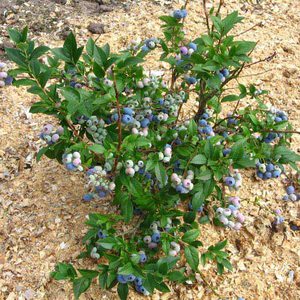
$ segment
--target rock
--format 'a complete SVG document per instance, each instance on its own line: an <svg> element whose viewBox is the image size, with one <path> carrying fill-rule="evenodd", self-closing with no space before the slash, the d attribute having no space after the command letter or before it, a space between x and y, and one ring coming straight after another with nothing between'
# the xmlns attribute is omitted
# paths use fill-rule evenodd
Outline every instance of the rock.
<svg viewBox="0 0 300 300"><path fill-rule="evenodd" d="M104 26L102 23L91 23L88 27L87 29L92 33L95 34L101 34L105 33Z"/></svg>

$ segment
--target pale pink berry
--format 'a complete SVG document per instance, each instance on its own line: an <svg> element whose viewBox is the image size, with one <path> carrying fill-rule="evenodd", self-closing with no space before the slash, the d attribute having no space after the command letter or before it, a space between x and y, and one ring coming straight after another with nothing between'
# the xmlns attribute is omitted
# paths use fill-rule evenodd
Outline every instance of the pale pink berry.
<svg viewBox="0 0 300 300"><path fill-rule="evenodd" d="M230 197L229 200L234 206L239 206L240 202L239 204L240 198L238 197Z"/></svg>
<svg viewBox="0 0 300 300"><path fill-rule="evenodd" d="M239 212L237 215L237 219L240 223L244 223L245 219L244 215L243 214Z"/></svg>
<svg viewBox="0 0 300 300"><path fill-rule="evenodd" d="M242 224L238 222L236 224L235 222L234 229L236 230L240 230L242 228Z"/></svg>
<svg viewBox="0 0 300 300"><path fill-rule="evenodd" d="M138 134L139 132L137 128L132 128L132 133L134 134Z"/></svg>
<svg viewBox="0 0 300 300"><path fill-rule="evenodd" d="M135 172L134 168L130 167L128 168L126 168L125 173L128 175L132 177L133 175L134 177Z"/></svg>
<svg viewBox="0 0 300 300"><path fill-rule="evenodd" d="M164 151L165 156L166 156L170 157L172 153L172 149L168 147L168 149L167 147Z"/></svg>
<svg viewBox="0 0 300 300"><path fill-rule="evenodd" d="M183 185L185 188L189 188L189 187L191 184L191 180L189 179L184 179L183 181Z"/></svg>
<svg viewBox="0 0 300 300"><path fill-rule="evenodd" d="M75 158L72 163L73 163L74 166L78 166L82 163L81 162L80 158Z"/></svg>
<svg viewBox="0 0 300 300"><path fill-rule="evenodd" d="M5 72L0 72L0 79L4 79L7 78L8 74Z"/></svg>
<svg viewBox="0 0 300 300"><path fill-rule="evenodd" d="M175 250L170 250L169 252L169 256L173 256L173 257L177 256L177 251Z"/></svg>
<svg viewBox="0 0 300 300"><path fill-rule="evenodd" d="M1 80L0 81L0 88L4 87L5 86L5 82Z"/></svg>

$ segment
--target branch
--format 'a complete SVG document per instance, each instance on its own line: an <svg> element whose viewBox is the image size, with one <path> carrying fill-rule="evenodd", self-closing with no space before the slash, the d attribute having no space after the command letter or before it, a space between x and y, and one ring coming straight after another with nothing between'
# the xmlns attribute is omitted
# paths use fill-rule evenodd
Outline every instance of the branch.
<svg viewBox="0 0 300 300"><path fill-rule="evenodd" d="M255 62L245 65L245 68L247 68L256 64L267 61L268 62L269 62L277 55L276 50L274 53L263 59L261 59Z"/></svg>
<svg viewBox="0 0 300 300"><path fill-rule="evenodd" d="M209 18L206 8L206 0L203 0L203 7L205 15L207 30L208 30L208 34L210 34L210 31Z"/></svg>
<svg viewBox="0 0 300 300"><path fill-rule="evenodd" d="M118 117L118 140L117 153L118 153L115 159L114 165L113 172L115 172L118 162L120 149L121 149L122 139L122 133L121 114L121 108L119 100L119 93L117 89L117 85L114 72L112 67L113 83L113 84L116 96L116 100Z"/></svg>
<svg viewBox="0 0 300 300"><path fill-rule="evenodd" d="M262 20L261 22L257 23L251 27L244 31L235 35L235 37L237 37L247 32L252 30L253 29L258 26L262 26L263 24Z"/></svg>

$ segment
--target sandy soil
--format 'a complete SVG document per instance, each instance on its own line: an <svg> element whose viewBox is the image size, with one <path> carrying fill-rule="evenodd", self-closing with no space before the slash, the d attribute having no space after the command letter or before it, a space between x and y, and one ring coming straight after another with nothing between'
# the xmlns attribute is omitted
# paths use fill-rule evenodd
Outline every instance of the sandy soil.
<svg viewBox="0 0 300 300"><path fill-rule="evenodd" d="M108 202L81 203L81 197L84 192L84 179L69 173L57 163L44 157L40 163L35 162L35 154L40 145L38 134L42 126L50 117L29 114L28 109L37 99L22 89L10 87L0 90L0 253L0 299L73 299L71 284L53 281L49 275L58 261L76 262L76 266L87 267L93 264L88 261L75 261L82 248L81 239L86 229L83 224L86 215L90 212L104 212L112 209ZM206 266L202 271L217 289L222 298L235 299L240 295L247 299L300 299L300 243L299 232L290 230L289 222L300 223L300 203L285 203L280 200L284 190L282 181L257 182L253 180L253 173L244 172L244 185L238 195L242 198L242 211L248 216L246 228L236 233L206 225L202 228L202 240L205 247L224 238L228 239L234 270L222 276L216 276L214 266ZM70 28L76 31L79 41L83 43L91 35L86 28L90 22L102 22L107 32L99 37L99 43L109 42L114 50L122 49L131 39L155 36L159 33L158 16L178 6L180 1L115 1L112 12L99 13L95 4L83 0L76 4L59 5L45 0L5 1L0 2L1 38L6 44L7 27L28 24L36 41L57 45L61 44L61 32ZM266 0L257 5L245 1L231 0L224 10L238 9L246 19L237 34L262 21L262 25L242 35L245 39L259 40L253 60L264 58L276 51L277 55L272 61L256 65L242 74L241 82L253 82L263 88L271 91L268 100L289 113L295 129L300 129L299 121L300 97L299 89L300 53L300 2L291 0L272 1ZM200 279L197 285L171 286L171 293L163 295L157 292L151 299L218 299ZM198 1L190 1L189 10L190 15L187 21L187 32L193 37L204 32L203 13ZM84 295L81 299L117 299L116 291L101 291L96 285ZM272 212L277 207L281 208L286 219L284 225L276 232L271 230ZM300 137L293 137L292 148L300 152ZM141 295L131 292L130 299L141 299ZM289 270L296 272L293 281L288 278Z"/></svg>

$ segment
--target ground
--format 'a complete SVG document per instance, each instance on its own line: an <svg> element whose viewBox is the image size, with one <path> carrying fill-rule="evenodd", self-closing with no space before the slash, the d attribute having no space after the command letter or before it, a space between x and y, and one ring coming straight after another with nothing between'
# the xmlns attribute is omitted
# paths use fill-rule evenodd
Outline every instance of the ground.
<svg viewBox="0 0 300 300"><path fill-rule="evenodd" d="M25 89L10 87L0 90L0 242L0 299L73 299L71 284L64 282L56 282L48 276L58 261L74 262L77 267L93 266L91 261L75 261L82 248L81 239L86 229L82 224L89 212L105 212L113 209L108 201L100 202L82 203L81 198L84 192L84 179L75 174L68 173L57 162L44 158L38 164L35 160L36 151L41 145L38 136L42 125L52 118L39 115L31 115L27 109L38 99L27 93ZM235 270L220 276L215 275L215 266L207 265L202 272L223 299L235 299L239 296L249 299L300 299L300 243L299 232L291 230L289 223L293 222L299 225L300 211L299 203L287 203L280 200L284 192L284 179L265 182L255 181L252 172L244 172L244 186L238 193L242 200L242 211L247 217L246 227L237 233L207 225L202 228L201 237L205 247L226 238L229 242L228 250ZM29 25L32 36L39 43L46 43L54 46L62 44L63 34L71 29L76 31L79 43L83 43L92 34L86 29L91 22L102 22L106 32L99 37L98 44L109 42L115 51L124 48L132 39L156 36L159 32L158 16L180 6L181 1L115 1L110 4L111 12L101 12L95 3L87 1L68 1L65 6L44 0L5 0L0 3L1 36L0 43L7 45L7 27ZM271 1L244 1L232 0L227 2L224 12L237 9L246 19L236 33L242 33L256 24L261 24L242 34L242 38L259 41L253 56L254 62L276 52L276 56L272 61L254 65L252 69L245 69L240 82L253 82L262 88L270 90L267 101L288 112L295 129L299 130L300 96L299 92L300 62L300 2L291 0ZM169 294L155 293L150 299L218 299L199 277L197 284L181 286L173 285ZM201 1L190 1L188 8L187 32L192 37L202 33L205 28ZM116 290L102 291L96 285L89 291L81 299L117 299ZM286 220L283 226L276 232L270 227L274 216L271 212L278 207L282 209ZM299 152L300 144L299 135L291 139L293 149ZM140 295L130 291L129 299L142 299ZM294 280L288 278L289 270L295 272Z"/></svg>

